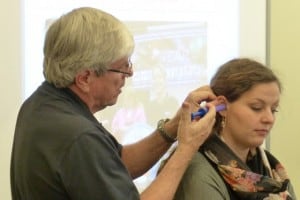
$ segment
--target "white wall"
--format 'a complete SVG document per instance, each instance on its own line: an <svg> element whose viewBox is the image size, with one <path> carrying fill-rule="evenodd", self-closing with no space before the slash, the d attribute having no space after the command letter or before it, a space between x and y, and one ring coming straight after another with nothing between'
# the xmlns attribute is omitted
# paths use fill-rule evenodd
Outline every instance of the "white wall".
<svg viewBox="0 0 300 200"><path fill-rule="evenodd" d="M11 149L15 120L21 100L21 56L20 47L21 43L20 20L20 4L19 0L10 0L8 1L1 1L0 6L0 25L1 29L0 36L0 48L1 78L0 89L1 93L0 108L0 180L0 200L10 200L10 191L9 170Z"/></svg>

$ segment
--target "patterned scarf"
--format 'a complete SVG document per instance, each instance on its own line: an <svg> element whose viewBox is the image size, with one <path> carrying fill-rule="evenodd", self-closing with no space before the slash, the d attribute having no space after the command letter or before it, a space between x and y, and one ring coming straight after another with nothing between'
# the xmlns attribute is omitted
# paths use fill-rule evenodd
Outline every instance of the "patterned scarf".
<svg viewBox="0 0 300 200"><path fill-rule="evenodd" d="M214 133L201 147L199 151L203 153L216 169L223 178L229 189L231 196L234 196L239 199L247 199L252 200L256 199L267 200L290 200L294 199L290 195L287 190L289 183L289 179L284 168L275 157L268 152L259 147L249 152L247 163L242 162L222 140Z"/></svg>

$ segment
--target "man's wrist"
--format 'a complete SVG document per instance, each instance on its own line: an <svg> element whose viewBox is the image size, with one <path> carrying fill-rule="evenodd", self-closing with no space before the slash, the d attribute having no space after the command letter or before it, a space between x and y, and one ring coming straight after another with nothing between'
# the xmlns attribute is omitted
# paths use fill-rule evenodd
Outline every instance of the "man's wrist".
<svg viewBox="0 0 300 200"><path fill-rule="evenodd" d="M165 129L165 123L169 121L171 119L163 119L159 120L157 125L157 129L162 137L163 137L166 142L171 143L173 143L178 140L177 139L176 137L172 137L171 134L167 133Z"/></svg>

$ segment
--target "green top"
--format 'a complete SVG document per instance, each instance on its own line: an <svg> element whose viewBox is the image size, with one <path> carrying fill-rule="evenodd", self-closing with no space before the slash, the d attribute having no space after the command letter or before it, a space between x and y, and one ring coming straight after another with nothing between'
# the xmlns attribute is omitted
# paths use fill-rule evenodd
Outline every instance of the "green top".
<svg viewBox="0 0 300 200"><path fill-rule="evenodd" d="M230 200L230 197L227 191L227 187L220 176L207 160L201 153L197 153L194 157L184 175L176 193L174 200L189 200L208 199L219 200L223 199L226 200Z"/></svg>
<svg viewBox="0 0 300 200"><path fill-rule="evenodd" d="M179 186L175 195L174 200L198 200L202 199L204 200L208 199L219 200L231 200L226 186L222 178L207 160L201 153L197 153L194 157L186 171ZM290 183L288 190L294 200L297 199L294 192L292 185Z"/></svg>

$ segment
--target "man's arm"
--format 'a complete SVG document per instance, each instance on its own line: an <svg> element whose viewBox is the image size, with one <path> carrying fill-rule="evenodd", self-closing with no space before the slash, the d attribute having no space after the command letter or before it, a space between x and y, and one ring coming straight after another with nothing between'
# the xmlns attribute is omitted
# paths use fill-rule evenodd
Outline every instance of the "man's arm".
<svg viewBox="0 0 300 200"><path fill-rule="evenodd" d="M133 178L139 177L152 167L164 154L169 149L172 144L164 139L157 129L153 133L141 140L133 144L125 145L122 150L122 159L131 174ZM208 86L203 86L191 92L184 101L189 105L191 112L195 111L199 109L199 103L203 100L213 100L215 97ZM177 136L179 122L181 115L182 109L179 109L174 118L167 122L165 124L164 128L166 133L168 133L171 137L176 138ZM191 124L190 118L188 119ZM190 112L188 115L190 116Z"/></svg>
<svg viewBox="0 0 300 200"><path fill-rule="evenodd" d="M134 179L142 175L154 165L166 152L170 147L172 143L166 141L161 135L157 129L153 133L141 140L133 144L125 145L122 150L122 159ZM173 132L175 136L177 129L177 125L172 125L173 121L170 121L165 124L165 130L168 130L168 134L169 133Z"/></svg>
<svg viewBox="0 0 300 200"><path fill-rule="evenodd" d="M206 140L212 128L215 121L215 108L212 104L208 104L209 110L207 114L200 120L191 120L191 112L192 112L199 108L199 102L202 100L206 100L213 99L214 96L208 91L202 89L200 90L196 90L189 95L183 104L177 115L166 124L165 129L167 133L173 134L177 132L178 144L176 150L154 181L142 193L140 198L144 200L157 199L171 200L183 175L193 156L198 150L199 146ZM134 178L149 169L166 151L171 146L156 130L154 133L137 143L125 147L122 151L122 159Z"/></svg>

